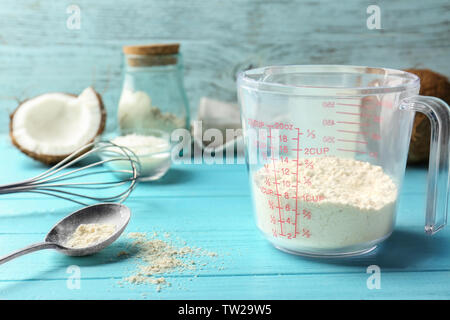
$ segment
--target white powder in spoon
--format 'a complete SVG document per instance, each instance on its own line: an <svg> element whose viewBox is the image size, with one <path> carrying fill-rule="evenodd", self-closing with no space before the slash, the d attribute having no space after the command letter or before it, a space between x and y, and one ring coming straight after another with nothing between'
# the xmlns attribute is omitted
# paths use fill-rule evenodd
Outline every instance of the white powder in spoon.
<svg viewBox="0 0 450 320"><path fill-rule="evenodd" d="M74 248L84 248L93 245L102 241L112 235L116 230L116 226L112 224L80 224L65 244L67 247Z"/></svg>

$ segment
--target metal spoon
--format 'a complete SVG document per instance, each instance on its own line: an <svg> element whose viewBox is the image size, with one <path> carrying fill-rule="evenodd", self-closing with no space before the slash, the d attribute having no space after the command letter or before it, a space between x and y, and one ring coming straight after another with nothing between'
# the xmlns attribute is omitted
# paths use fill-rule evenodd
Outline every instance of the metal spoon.
<svg viewBox="0 0 450 320"><path fill-rule="evenodd" d="M110 245L121 235L129 221L131 213L129 208L121 204L109 203L97 204L83 208L71 214L57 223L46 236L44 242L37 243L24 248L6 256L0 258L0 265L25 254L44 249L55 249L64 254L71 256L82 256L94 254ZM87 247L79 248L71 248L64 245L69 238L75 231L80 224L91 224L93 223L100 224L112 224L116 226L116 230L112 235L98 243Z"/></svg>

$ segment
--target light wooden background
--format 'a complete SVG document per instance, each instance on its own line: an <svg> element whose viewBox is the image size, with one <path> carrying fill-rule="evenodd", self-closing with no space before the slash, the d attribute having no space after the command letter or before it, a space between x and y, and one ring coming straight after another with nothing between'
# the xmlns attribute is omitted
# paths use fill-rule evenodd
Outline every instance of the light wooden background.
<svg viewBox="0 0 450 320"><path fill-rule="evenodd" d="M274 64L347 64L381 66L397 68L418 67L430 68L449 76L450 28L450 4L449 0L343 1L291 0L287 1L249 0L141 0L137 1L41 0L0 0L0 133L7 133L8 115L17 105L17 100L22 100L44 92L59 91L78 93L87 86L94 85L103 95L109 114L109 129L114 125L116 107L121 88L121 46L125 44L180 41L185 60L185 83L192 111L194 115L200 96L206 96L228 101L235 101L235 74L240 70L252 67ZM366 25L366 7L375 3L381 7L381 30L369 30ZM67 7L73 3L81 8L81 30L70 30L65 26L68 18Z"/></svg>

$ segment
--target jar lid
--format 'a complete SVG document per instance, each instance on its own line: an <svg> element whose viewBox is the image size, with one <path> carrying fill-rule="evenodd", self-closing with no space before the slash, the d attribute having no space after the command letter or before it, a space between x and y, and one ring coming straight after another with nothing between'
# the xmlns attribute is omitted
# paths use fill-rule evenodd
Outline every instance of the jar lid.
<svg viewBox="0 0 450 320"><path fill-rule="evenodd" d="M138 55L164 55L177 54L179 50L179 43L173 43L171 44L157 44L139 45L123 46L123 51L125 54Z"/></svg>

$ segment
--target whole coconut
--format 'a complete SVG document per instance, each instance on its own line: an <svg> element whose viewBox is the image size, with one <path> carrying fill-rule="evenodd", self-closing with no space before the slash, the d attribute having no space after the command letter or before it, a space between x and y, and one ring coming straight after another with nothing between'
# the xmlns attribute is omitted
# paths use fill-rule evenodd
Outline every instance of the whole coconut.
<svg viewBox="0 0 450 320"><path fill-rule="evenodd" d="M429 119L423 113L417 113L414 120L409 150L408 159L408 164L417 164L426 163L428 160L430 148L430 144L431 128ZM405 71L415 74L420 78L420 95L437 97L443 100L448 104L450 104L450 84L447 78L444 76L428 69L406 69Z"/></svg>

